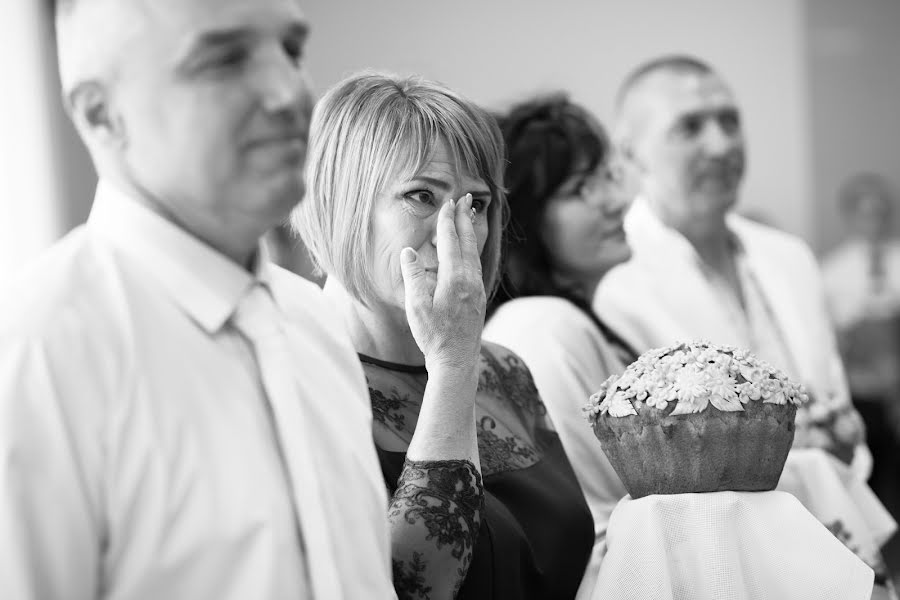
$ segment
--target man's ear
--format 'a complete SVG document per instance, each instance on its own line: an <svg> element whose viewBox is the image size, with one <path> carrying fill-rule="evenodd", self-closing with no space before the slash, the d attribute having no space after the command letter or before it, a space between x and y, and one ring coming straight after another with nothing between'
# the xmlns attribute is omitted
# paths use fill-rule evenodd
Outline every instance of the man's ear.
<svg viewBox="0 0 900 600"><path fill-rule="evenodd" d="M73 89L68 96L68 109L72 119L86 142L108 146L124 147L126 139L124 124L112 105L108 88L99 81L88 81L80 84Z"/></svg>

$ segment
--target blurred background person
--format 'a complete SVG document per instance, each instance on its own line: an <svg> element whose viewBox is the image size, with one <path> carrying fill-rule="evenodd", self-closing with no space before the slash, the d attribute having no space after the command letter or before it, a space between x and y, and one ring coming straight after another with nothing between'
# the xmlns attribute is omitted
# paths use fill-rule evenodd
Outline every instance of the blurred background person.
<svg viewBox="0 0 900 600"><path fill-rule="evenodd" d="M295 215L295 223L319 267L328 275L323 289L349 330L367 377L375 421L374 434L384 480L392 496L387 515L391 528L395 587L400 598L574 598L589 557L593 541L591 515L560 441L546 424L546 412L525 363L507 349L481 340L486 302L499 277L500 244L505 211L503 139L492 116L442 85L424 80L363 73L339 83L322 97L313 116L307 180L308 196Z"/></svg>
<svg viewBox="0 0 900 600"><path fill-rule="evenodd" d="M694 57L675 55L652 60L638 67L623 83L618 102L617 137L629 176L634 178L639 194L624 223L635 255L632 260L612 270L598 287L593 308L640 351L669 344L681 339L702 339L749 349L804 384L820 403L850 407L845 377L821 291L820 273L811 251L800 239L733 214L745 166L745 146L739 109L732 90L710 66ZM858 448L860 469L868 473L868 457L860 431L837 448L849 463Z"/></svg>
<svg viewBox="0 0 900 600"><path fill-rule="evenodd" d="M870 485L896 517L900 512L900 449L897 436L900 423L900 240L895 236L893 226L896 198L890 183L881 175L865 172L850 177L840 189L839 204L846 228L847 240L823 258L825 289L847 372L852 399L866 423L867 439L873 455L873 467Z"/></svg>
<svg viewBox="0 0 900 600"><path fill-rule="evenodd" d="M801 239L733 214L745 168L745 144L740 111L732 88L706 63L692 56L668 55L641 64L625 79L617 99L616 141L625 160L627 176L634 177L639 193L624 222L633 253L632 259L612 269L597 288L593 309L640 351L685 340L702 339L748 349L807 387L814 400L798 412L795 440L778 488L795 494L826 526L838 521L851 529L846 539L875 570L882 584L886 576L878 550L896 530L896 524L865 484L872 466L861 420L852 406L834 332L826 308L821 276L812 252Z"/></svg>
<svg viewBox="0 0 900 600"><path fill-rule="evenodd" d="M593 312L589 304L598 283L611 267L631 257L623 228L623 218L629 202L615 153L601 124L583 108L560 93L521 101L499 119L508 154L506 179L509 221L505 236L501 283L489 309L484 338L509 348L526 362L578 478L594 517L595 551L585 574L583 590L592 590L605 546L605 534L610 513L627 491L610 465L590 427L586 427L582 407L610 374L622 372L638 354Z"/></svg>

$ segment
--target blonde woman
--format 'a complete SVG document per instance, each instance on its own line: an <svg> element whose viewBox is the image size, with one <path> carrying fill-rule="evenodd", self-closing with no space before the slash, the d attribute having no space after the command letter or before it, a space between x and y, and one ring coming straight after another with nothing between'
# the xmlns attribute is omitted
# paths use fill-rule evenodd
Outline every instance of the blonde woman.
<svg viewBox="0 0 900 600"><path fill-rule="evenodd" d="M503 188L504 150L498 126L487 113L447 88L428 81L362 73L339 83L322 98L313 117L307 171L307 196L293 219L318 265L327 275L325 293L342 315L366 371L374 418L373 429L385 482L392 496L387 515L391 529L395 588L401 598L574 598L592 547L591 515L557 436L549 429L545 410L527 368L518 357L500 346L481 342L486 301L497 281L505 198Z"/></svg>

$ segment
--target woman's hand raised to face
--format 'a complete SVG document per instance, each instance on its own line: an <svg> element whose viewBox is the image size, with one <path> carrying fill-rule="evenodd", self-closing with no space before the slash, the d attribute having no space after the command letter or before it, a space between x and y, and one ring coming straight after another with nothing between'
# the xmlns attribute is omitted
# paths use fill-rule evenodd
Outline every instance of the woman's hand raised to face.
<svg viewBox="0 0 900 600"><path fill-rule="evenodd" d="M405 306L410 329L430 368L471 369L477 364L485 313L486 295L483 282L481 261L472 220L472 195L468 194L461 199L444 203L438 214L436 237L438 264L437 275L426 271L413 248L403 248L400 259L405 289Z"/></svg>

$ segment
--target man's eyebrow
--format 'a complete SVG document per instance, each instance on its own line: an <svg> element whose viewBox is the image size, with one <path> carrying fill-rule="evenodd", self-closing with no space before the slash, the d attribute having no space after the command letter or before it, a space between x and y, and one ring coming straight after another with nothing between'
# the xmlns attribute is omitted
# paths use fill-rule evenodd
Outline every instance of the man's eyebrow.
<svg viewBox="0 0 900 600"><path fill-rule="evenodd" d="M232 27L234 28L212 29L204 32L195 37L181 54L180 62L182 64L193 56L205 49L232 45L244 42L259 35L258 31L251 27ZM309 24L302 20L294 20L284 29L284 36L294 38L305 38L309 33Z"/></svg>
<svg viewBox="0 0 900 600"><path fill-rule="evenodd" d="M182 63L205 49L231 45L245 41L253 37L253 31L249 28L231 28L227 29L211 30L202 33L192 39L180 56Z"/></svg>

